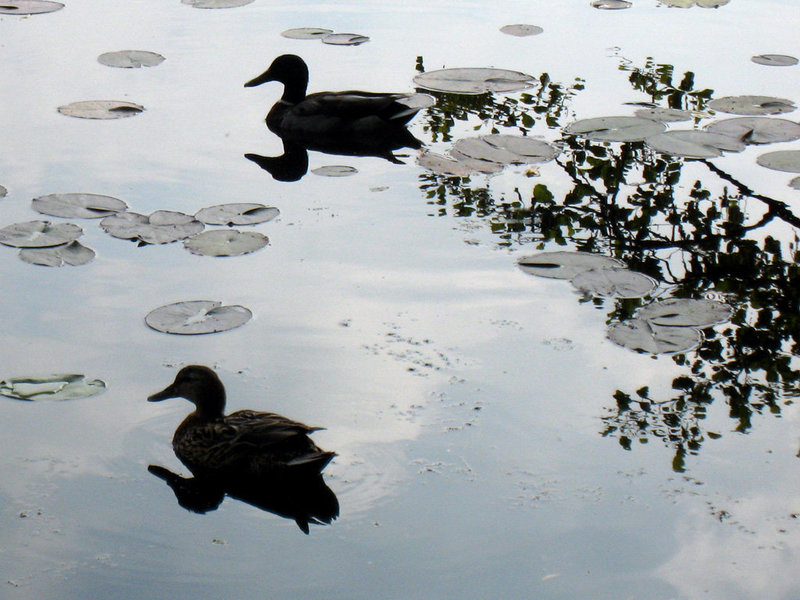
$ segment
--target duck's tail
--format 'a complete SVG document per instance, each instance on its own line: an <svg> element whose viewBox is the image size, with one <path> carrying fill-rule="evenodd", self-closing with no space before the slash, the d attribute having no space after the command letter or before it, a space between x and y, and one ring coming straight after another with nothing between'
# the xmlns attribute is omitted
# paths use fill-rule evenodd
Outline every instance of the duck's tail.
<svg viewBox="0 0 800 600"><path fill-rule="evenodd" d="M336 454L335 452L325 451L320 450L318 451L309 453L291 460L286 463L286 467L293 473L301 474L304 473L320 473L330 462Z"/></svg>

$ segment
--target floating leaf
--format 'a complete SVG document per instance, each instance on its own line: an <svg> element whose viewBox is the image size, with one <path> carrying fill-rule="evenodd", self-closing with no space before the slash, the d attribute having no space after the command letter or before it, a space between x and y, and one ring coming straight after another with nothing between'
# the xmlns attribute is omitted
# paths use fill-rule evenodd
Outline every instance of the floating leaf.
<svg viewBox="0 0 800 600"><path fill-rule="evenodd" d="M796 173L800 173L800 151L777 151L764 154L757 158L757 163L762 166L774 170Z"/></svg>
<svg viewBox="0 0 800 600"><path fill-rule="evenodd" d="M359 45L370 41L369 37L364 35L349 33L331 33L322 36L321 41L326 44L335 45Z"/></svg>
<svg viewBox="0 0 800 600"><path fill-rule="evenodd" d="M123 212L104 218L100 223L101 228L114 237L122 239L136 240L150 244L164 244L174 242L195 235L204 229L204 225L189 215L173 211L157 211L148 216L132 212Z"/></svg>
<svg viewBox="0 0 800 600"><path fill-rule="evenodd" d="M76 241L60 246L41 248L24 248L20 250L19 255L20 259L31 264L52 267L61 267L66 265L73 266L80 266L91 262L95 256L95 252L91 249L83 245Z"/></svg>
<svg viewBox="0 0 800 600"><path fill-rule="evenodd" d="M737 139L747 144L763 144L792 141L800 138L800 125L786 119L763 117L737 117L717 121L706 126L705 131L726 135Z"/></svg>
<svg viewBox="0 0 800 600"><path fill-rule="evenodd" d="M25 401L54 400L58 401L79 399L93 396L103 392L106 388L106 384L99 379L87 380L83 374L53 374L42 376L33 376L9 378L0 382L0 394L12 398Z"/></svg>
<svg viewBox="0 0 800 600"><path fill-rule="evenodd" d="M600 9L610 10L625 9L630 8L633 4L631 2L624 0L594 0L591 4L591 6Z"/></svg>
<svg viewBox="0 0 800 600"><path fill-rule="evenodd" d="M490 92L510 92L533 88L533 77L524 73L502 69L486 68L454 68L426 72L414 77L413 81L420 87L434 91L475 95Z"/></svg>
<svg viewBox="0 0 800 600"><path fill-rule="evenodd" d="M761 115L780 114L790 112L797 108L792 101L785 99L774 97L764 96L742 95L744 96L733 96L716 99L709 102L708 107L713 110L731 114L744 115Z"/></svg>
<svg viewBox="0 0 800 600"><path fill-rule="evenodd" d="M239 7L252 3L255 0L182 0L182 3L190 5L196 8L205 9L219 9Z"/></svg>
<svg viewBox="0 0 800 600"><path fill-rule="evenodd" d="M417 163L424 168L436 173L447 176L467 177L474 170L462 162L456 160L433 152L425 151L418 156Z"/></svg>
<svg viewBox="0 0 800 600"><path fill-rule="evenodd" d="M152 67L160 64L166 59L161 55L152 51L130 50L125 50L121 51L109 52L100 55L97 61L106 66L118 68L131 68Z"/></svg>
<svg viewBox="0 0 800 600"><path fill-rule="evenodd" d="M654 354L685 352L699 346L703 339L702 334L698 329L687 327L679 327L661 326L639 318L634 318L616 324L609 328L607 336L612 342L635 351Z"/></svg>
<svg viewBox="0 0 800 600"><path fill-rule="evenodd" d="M204 208L197 212L194 218L203 223L210 225L252 225L267 222L277 217L280 213L279 209L255 203L230 203Z"/></svg>
<svg viewBox="0 0 800 600"><path fill-rule="evenodd" d="M544 30L538 26L527 24L512 24L510 25L506 25L500 28L500 31L505 34L520 37L532 36L541 34Z"/></svg>
<svg viewBox="0 0 800 600"><path fill-rule="evenodd" d="M252 313L247 308L237 305L224 306L221 302L198 300L192 301L178 302L160 307L152 311L146 316L145 321L148 326L158 331L180 335L195 335L213 333L230 330L245 324L252 317Z"/></svg>
<svg viewBox="0 0 800 600"><path fill-rule="evenodd" d="M661 4L672 7L685 8L689 8L694 6L698 6L704 8L717 8L728 3L731 0L660 0Z"/></svg>
<svg viewBox="0 0 800 600"><path fill-rule="evenodd" d="M543 141L521 136L495 134L473 138L467 138L459 140L452 149L451 154L457 160L471 159L504 165L513 164L535 164L553 160L559 153L557 149Z"/></svg>
<svg viewBox="0 0 800 600"><path fill-rule="evenodd" d="M78 118L108 120L129 117L137 115L145 110L143 106L129 102L110 100L90 100L75 102L58 107L58 111L65 115Z"/></svg>
<svg viewBox="0 0 800 600"><path fill-rule="evenodd" d="M432 96L428 94L419 93L416 93L403 97L396 98L396 102L405 106L419 110L432 106L436 104L436 99Z"/></svg>
<svg viewBox="0 0 800 600"><path fill-rule="evenodd" d="M80 237L84 233L81 228L71 223L65 223L53 224L48 221L37 221L16 223L0 229L0 243L8 246L24 248L36 248L57 246L69 243Z"/></svg>
<svg viewBox="0 0 800 600"><path fill-rule="evenodd" d="M46 215L67 218L101 218L127 210L128 206L124 201L110 196L87 193L65 193L61 194L50 194L34 198L32 202L32 208L38 212Z"/></svg>
<svg viewBox="0 0 800 600"><path fill-rule="evenodd" d="M47 13L56 11L64 7L62 3L45 0L3 0L0 4L0 14L19 15L30 15Z"/></svg>
<svg viewBox="0 0 800 600"><path fill-rule="evenodd" d="M247 254L265 247L268 243L268 237L256 232L244 232L233 229L205 231L184 241L184 246L194 254L219 257L236 256Z"/></svg>
<svg viewBox="0 0 800 600"><path fill-rule="evenodd" d="M668 155L695 158L711 158L721 156L723 151L739 152L745 148L745 143L736 138L718 133L696 130L672 130L649 137L645 140L647 145L654 150Z"/></svg>
<svg viewBox="0 0 800 600"><path fill-rule="evenodd" d="M594 268L577 274L570 282L580 291L598 296L624 298L641 298L653 292L657 286L657 282L649 276L624 268Z"/></svg>
<svg viewBox="0 0 800 600"><path fill-rule="evenodd" d="M689 111L680 109L656 107L645 108L634 110L634 115L641 118L649 119L659 121L664 123L671 122L689 121L694 118L694 114Z"/></svg>
<svg viewBox="0 0 800 600"><path fill-rule="evenodd" d="M609 116L579 120L571 124L565 129L566 133L577 135L598 141L604 141L627 142L640 141L664 131L666 127L663 123L644 118L625 116Z"/></svg>
<svg viewBox="0 0 800 600"><path fill-rule="evenodd" d="M351 166L341 165L328 165L320 167L311 170L311 172L319 176L334 177L343 177L353 175L359 172L357 169Z"/></svg>
<svg viewBox="0 0 800 600"><path fill-rule="evenodd" d="M615 259L601 255L582 252L556 251L552 252L544 252L522 257L517 260L518 265L525 273L548 278L571 280L579 274L590 269L618 268L624 267L624 263Z"/></svg>
<svg viewBox="0 0 800 600"><path fill-rule="evenodd" d="M318 39L333 32L333 30L323 28L305 27L300 28L295 28L283 31L280 35L286 38L295 39Z"/></svg>
<svg viewBox="0 0 800 600"><path fill-rule="evenodd" d="M666 300L659 301L644 307L637 312L637 318L658 325L677 327L697 327L702 328L727 321L731 317L732 310L729 305L721 302L705 299L671 298Z"/></svg>
<svg viewBox="0 0 800 600"><path fill-rule="evenodd" d="M764 54L751 57L751 61L758 64L769 66L792 66L798 64L798 59L792 56L777 54Z"/></svg>

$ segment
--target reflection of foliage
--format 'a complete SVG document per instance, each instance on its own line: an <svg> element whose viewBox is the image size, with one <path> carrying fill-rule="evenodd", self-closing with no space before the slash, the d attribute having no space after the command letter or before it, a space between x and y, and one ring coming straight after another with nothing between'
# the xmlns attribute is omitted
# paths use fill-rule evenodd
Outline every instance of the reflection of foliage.
<svg viewBox="0 0 800 600"><path fill-rule="evenodd" d="M564 135L562 153L557 163L572 186L559 196L544 183L534 185L529 202L518 189L513 198L495 197L486 182L482 188L469 179L428 174L421 177L421 187L440 215L484 217L503 245L528 247L533 240L539 249L547 244L571 245L579 250L609 254L666 285L674 297L702 297L712 295L736 307L731 322L715 331L708 329L706 341L696 351L672 357L687 372L674 380L671 399L653 399L646 388L630 393L616 391L616 407L604 416L604 435L617 437L624 449L656 437L674 449L673 469L683 471L685 455L697 453L706 439L719 436L702 427L708 408L716 399L723 399L739 433L751 430L753 414L777 414L800 393L800 372L792 366L800 352L800 251L795 247L800 219L781 201L756 193L707 160L676 159L652 152L641 142L608 145ZM541 115L549 128L563 127L570 97L583 88L581 83L565 90L542 75L539 94L522 95L519 101L496 100L490 95L471 97L444 95L435 111L430 112L427 127L434 140L449 140L455 121L478 117L478 128L514 127L524 135ZM635 91L646 93L656 105L689 110L701 113L714 91L695 88L693 73L685 73L675 85L673 67L648 61L642 69L621 65ZM609 314L610 323L631 317L641 300L617 301ZM790 231L791 243L779 239L780 231ZM534 114L527 118L519 111L528 109Z"/></svg>

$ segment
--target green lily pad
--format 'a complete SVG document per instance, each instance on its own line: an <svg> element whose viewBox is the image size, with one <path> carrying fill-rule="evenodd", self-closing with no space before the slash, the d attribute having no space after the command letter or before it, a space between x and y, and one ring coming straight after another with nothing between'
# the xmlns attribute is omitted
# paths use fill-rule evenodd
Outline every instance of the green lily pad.
<svg viewBox="0 0 800 600"><path fill-rule="evenodd" d="M179 302L163 306L153 310L145 318L146 324L153 329L161 332L179 335L199 335L226 331L239 327L251 319L252 315L251 311L244 307L237 305L224 305L220 302L212 301L198 300Z"/></svg>
<svg viewBox="0 0 800 600"><path fill-rule="evenodd" d="M233 229L223 229L225 230L204 231L184 241L184 247L194 254L219 257L236 256L251 253L264 247L268 244L268 237L256 232L244 232Z"/></svg>
<svg viewBox="0 0 800 600"><path fill-rule="evenodd" d="M793 66L798 64L798 59L795 57L787 55L775 54L764 54L751 57L751 61L758 64L769 66Z"/></svg>
<svg viewBox="0 0 800 600"><path fill-rule="evenodd" d="M64 7L62 3L45 0L4 0L0 5L0 14L17 15L31 15L47 13L57 11Z"/></svg>
<svg viewBox="0 0 800 600"><path fill-rule="evenodd" d="M490 92L512 92L531 88L534 84L534 78L524 73L502 69L488 68L453 68L426 72L414 77L413 81L420 87L428 90L441 92L474 95Z"/></svg>
<svg viewBox="0 0 800 600"><path fill-rule="evenodd" d="M208 225L251 225L267 222L277 217L280 213L279 209L255 203L230 203L203 208L195 214L195 219Z"/></svg>
<svg viewBox="0 0 800 600"><path fill-rule="evenodd" d="M709 132L721 134L738 139L747 144L765 144L792 141L800 138L800 125L792 121L783 118L758 117L739 117L720 120L709 124L705 129Z"/></svg>
<svg viewBox="0 0 800 600"><path fill-rule="evenodd" d="M316 175L328 177L344 177L353 175L359 172L357 169L351 166L341 165L327 165L310 170Z"/></svg>
<svg viewBox="0 0 800 600"><path fill-rule="evenodd" d="M800 151L779 151L767 153L759 156L756 160L759 165L774 170L796 173L800 173Z"/></svg>
<svg viewBox="0 0 800 600"><path fill-rule="evenodd" d="M496 134L472 138L465 138L457 141L450 153L457 160L469 159L505 165L514 164L533 164L547 162L554 159L560 151L546 142L528 137Z"/></svg>
<svg viewBox="0 0 800 600"><path fill-rule="evenodd" d="M83 245L76 241L60 246L41 248L24 248L20 250L19 255L20 259L31 264L50 267L75 266L85 265L93 260L95 256L95 252L91 249Z"/></svg>
<svg viewBox="0 0 800 600"><path fill-rule="evenodd" d="M233 8L243 6L251 3L255 0L182 0L182 3L187 4L200 9L216 9Z"/></svg>
<svg viewBox="0 0 800 600"><path fill-rule="evenodd" d="M428 151L424 151L417 158L417 164L428 170L438 174L448 176L465 177L470 175L474 171L470 167L463 163L450 157Z"/></svg>
<svg viewBox="0 0 800 600"><path fill-rule="evenodd" d="M154 52L138 50L125 50L121 51L109 52L100 55L97 61L106 66L118 68L132 68L151 67L159 65L165 60L164 56Z"/></svg>
<svg viewBox="0 0 800 600"><path fill-rule="evenodd" d="M641 298L653 292L657 286L657 282L647 275L624 268L595 268L578 273L570 282L580 291L597 296L623 298Z"/></svg>
<svg viewBox="0 0 800 600"><path fill-rule="evenodd" d="M795 104L790 100L775 97L763 96L744 95L742 96L734 96L724 97L710 101L707 108L717 111L732 114L749 116L754 115L767 115L787 113L796 110Z"/></svg>
<svg viewBox="0 0 800 600"><path fill-rule="evenodd" d="M590 5L595 8L607 10L611 10L626 9L631 7L632 3L628 1L624 0L594 0Z"/></svg>
<svg viewBox="0 0 800 600"><path fill-rule="evenodd" d="M719 133L697 130L672 130L649 137L645 140L646 144L654 150L668 155L695 158L711 158L721 156L723 151L739 152L745 149L745 143L736 138Z"/></svg>
<svg viewBox="0 0 800 600"><path fill-rule="evenodd" d="M625 266L621 261L601 255L582 252L558 251L544 252L521 257L517 261L518 265L526 274L549 278L570 280L585 271L592 269L619 268Z"/></svg>
<svg viewBox="0 0 800 600"><path fill-rule="evenodd" d="M128 206L124 201L110 196L87 193L65 193L61 194L50 194L34 198L31 207L38 212L46 215L67 218L84 218L88 219L101 218L127 210Z"/></svg>
<svg viewBox="0 0 800 600"><path fill-rule="evenodd" d="M24 401L52 400L57 401L72 400L90 397L101 393L106 389L106 385L102 380L96 379L89 380L82 374L52 374L54 375L18 377L11 378L0 381L0 395Z"/></svg>
<svg viewBox="0 0 800 600"><path fill-rule="evenodd" d="M543 28L534 25L526 24L512 24L510 25L506 25L500 28L500 31L505 34L520 37L524 37L536 35L543 33Z"/></svg>
<svg viewBox="0 0 800 600"><path fill-rule="evenodd" d="M664 123L671 122L675 122L688 121L693 119L695 115L690 111L680 109L657 107L637 109L633 114L637 117L659 121Z"/></svg>
<svg viewBox="0 0 800 600"><path fill-rule="evenodd" d="M627 142L641 141L664 131L666 127L663 123L644 118L625 116L609 116L579 120L566 127L565 132L571 134L598 141Z"/></svg>
<svg viewBox="0 0 800 600"><path fill-rule="evenodd" d="M295 39L319 39L326 35L333 33L333 30L323 28L305 27L300 28L295 28L283 31L280 35L286 38Z"/></svg>
<svg viewBox="0 0 800 600"><path fill-rule="evenodd" d="M702 328L725 322L731 318L732 310L728 304L716 301L703 299L671 298L666 300L659 301L644 307L637 312L636 317L657 325L676 327L695 327Z"/></svg>
<svg viewBox="0 0 800 600"><path fill-rule="evenodd" d="M187 238L200 232L204 229L204 225L193 217L180 212L160 210L155 212L148 216L132 212L118 213L105 218L99 223L102 229L114 237L122 239L134 240L149 244L163 244L170 243Z"/></svg>
<svg viewBox="0 0 800 600"><path fill-rule="evenodd" d="M78 226L71 223L52 224L51 222L38 220L26 222L16 223L0 229L0 243L9 246L23 248L36 248L57 246L69 243L77 239L83 234L83 230Z"/></svg>
<svg viewBox="0 0 800 600"><path fill-rule="evenodd" d="M370 37L359 34L349 33L330 33L321 37L321 41L326 44L335 45L356 46L370 41Z"/></svg>
<svg viewBox="0 0 800 600"><path fill-rule="evenodd" d="M650 354L669 354L689 351L699 346L703 339L701 331L690 327L673 327L654 324L644 319L634 318L616 324L609 328L607 336L610 340L619 345L635 351Z"/></svg>
<svg viewBox="0 0 800 600"><path fill-rule="evenodd" d="M62 114L77 118L101 120L106 120L123 118L135 116L141 113L145 110L143 106L131 102L111 100L89 100L75 102L58 107L58 111Z"/></svg>

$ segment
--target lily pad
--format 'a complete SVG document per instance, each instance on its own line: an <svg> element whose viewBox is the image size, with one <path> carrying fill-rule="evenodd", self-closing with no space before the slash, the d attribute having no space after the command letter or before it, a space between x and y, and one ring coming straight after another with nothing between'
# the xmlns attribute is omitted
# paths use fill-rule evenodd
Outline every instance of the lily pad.
<svg viewBox="0 0 800 600"><path fill-rule="evenodd" d="M475 95L491 92L512 92L531 88L534 84L532 76L524 73L502 69L488 68L453 68L426 72L415 76L413 80L419 87L433 91L471 95Z"/></svg>
<svg viewBox="0 0 800 600"><path fill-rule="evenodd" d="M196 8L205 9L219 9L239 7L252 3L255 0L182 0L182 3L190 5Z"/></svg>
<svg viewBox="0 0 800 600"><path fill-rule="evenodd" d="M675 327L658 325L643 319L634 318L616 324L609 328L607 335L610 340L619 345L635 351L651 354L660 354L685 352L697 347L703 341L702 333L697 329L689 327Z"/></svg>
<svg viewBox="0 0 800 600"><path fill-rule="evenodd" d="M54 400L58 401L79 399L93 396L101 393L106 389L106 385L102 380L96 379L89 380L82 374L51 374L53 375L19 377L11 378L0 381L0 394L12 398L25 401Z"/></svg>
<svg viewBox="0 0 800 600"><path fill-rule="evenodd" d="M143 106L131 102L111 100L89 100L75 102L58 107L58 111L65 115L78 118L104 120L123 118L134 116L140 114L145 110Z"/></svg>
<svg viewBox="0 0 800 600"><path fill-rule="evenodd" d="M132 68L151 67L159 65L165 60L164 56L154 52L137 50L125 50L121 51L109 52L100 55L97 61L106 66L118 68Z"/></svg>
<svg viewBox="0 0 800 600"><path fill-rule="evenodd" d="M522 136L496 134L472 138L465 138L457 141L450 154L457 160L462 160L466 158L505 165L512 164L533 164L547 162L554 159L558 155L559 151L546 142Z"/></svg>
<svg viewBox="0 0 800 600"><path fill-rule="evenodd" d="M518 265L525 273L548 278L571 280L582 272L592 269L619 268L625 266L621 261L601 255L582 252L555 251L551 252L543 252L532 255L521 257L517 260Z"/></svg>
<svg viewBox="0 0 800 600"><path fill-rule="evenodd" d="M798 64L798 59L795 57L787 55L775 54L764 54L751 57L751 61L758 64L769 66L793 66Z"/></svg>
<svg viewBox="0 0 800 600"><path fill-rule="evenodd" d="M704 129L709 132L721 134L738 139L747 144L765 144L792 141L800 138L800 125L792 121L786 119L763 117L737 117L712 122Z"/></svg>
<svg viewBox="0 0 800 600"><path fill-rule="evenodd" d="M570 281L579 291L598 296L624 298L641 298L653 292L657 286L657 282L647 275L624 268L596 268L581 272Z"/></svg>
<svg viewBox="0 0 800 600"><path fill-rule="evenodd" d="M419 155L416 162L424 168L441 175L459 177L466 177L474 171L464 163L449 157L436 153L425 151Z"/></svg>
<svg viewBox="0 0 800 600"><path fill-rule="evenodd" d="M732 96L719 98L709 102L708 107L713 110L726 113L749 116L750 115L766 115L787 113L796 110L795 104L790 100L774 97L764 96L744 95L742 96Z"/></svg>
<svg viewBox="0 0 800 600"><path fill-rule="evenodd" d="M689 111L680 109L657 107L645 108L634 110L634 115L638 117L658 121L665 123L670 122L675 122L688 121L694 119L694 114Z"/></svg>
<svg viewBox="0 0 800 600"><path fill-rule="evenodd" d="M370 37L352 33L331 33L322 36L321 41L326 44L335 45L344 45L349 46L359 45L370 41Z"/></svg>
<svg viewBox="0 0 800 600"><path fill-rule="evenodd" d="M796 173L800 173L800 151L779 151L767 153L759 156L756 160L759 165L774 170Z"/></svg>
<svg viewBox="0 0 800 600"><path fill-rule="evenodd" d="M659 301L644 307L638 311L636 317L656 325L676 327L695 327L702 328L725 322L730 318L733 309L727 304L716 301L703 299L671 298L666 300Z"/></svg>
<svg viewBox="0 0 800 600"><path fill-rule="evenodd" d="M180 302L163 306L153 310L145 318L146 324L153 329L161 332L179 335L196 335L220 332L229 330L239 327L251 319L252 315L251 311L244 307L237 305L224 305L217 301L197 300Z"/></svg>
<svg viewBox="0 0 800 600"><path fill-rule="evenodd" d="M685 8L696 6L703 8L717 8L728 3L731 0L660 0L660 4L672 7Z"/></svg>
<svg viewBox="0 0 800 600"><path fill-rule="evenodd" d="M30 15L47 13L57 11L64 7L62 3L45 0L4 0L0 5L0 14L19 15Z"/></svg>
<svg viewBox="0 0 800 600"><path fill-rule="evenodd" d="M38 220L26 222L16 223L0 229L0 243L9 246L23 248L36 248L57 246L69 243L77 239L83 234L83 230L78 226L71 223L52 224L51 222Z"/></svg>
<svg viewBox="0 0 800 600"><path fill-rule="evenodd" d="M91 219L104 217L127 210L128 206L124 201L110 196L87 193L65 193L61 194L50 194L34 198L32 202L32 208L38 212L46 215L67 218L82 218Z"/></svg>
<svg viewBox="0 0 800 600"><path fill-rule="evenodd" d="M745 143L736 138L718 133L696 130L672 130L649 137L645 140L647 145L654 150L668 155L695 158L711 158L721 156L723 151L739 152L745 149Z"/></svg>
<svg viewBox="0 0 800 600"><path fill-rule="evenodd" d="M5 197L7 194L7 190L4 186L0 185L0 198Z"/></svg>
<svg viewBox="0 0 800 600"><path fill-rule="evenodd" d="M222 230L205 231L184 241L184 246L194 254L219 257L236 256L252 253L268 245L268 237L256 232L244 232L233 229L226 229Z"/></svg>
<svg viewBox="0 0 800 600"><path fill-rule="evenodd" d="M543 33L543 28L538 26L527 24L513 24L509 25L506 25L500 28L500 31L505 34L520 37L524 37L536 35Z"/></svg>
<svg viewBox="0 0 800 600"><path fill-rule="evenodd" d="M800 190L800 177L795 177L790 181L789 185L792 189L799 190Z"/></svg>
<svg viewBox="0 0 800 600"><path fill-rule="evenodd" d="M341 165L328 165L320 167L311 170L311 172L319 176L334 177L343 177L353 175L359 172L357 169L351 166Z"/></svg>
<svg viewBox="0 0 800 600"><path fill-rule="evenodd" d="M286 38L295 39L319 39L324 36L333 33L333 30L323 28L305 27L300 28L295 28L283 31L280 35Z"/></svg>
<svg viewBox="0 0 800 600"><path fill-rule="evenodd" d="M195 214L195 219L208 225L251 225L267 222L277 217L280 213L279 209L255 203L228 203L209 207L202 209Z"/></svg>
<svg viewBox="0 0 800 600"><path fill-rule="evenodd" d="M60 246L41 248L24 248L20 250L19 255L20 259L31 264L52 267L61 267L66 265L73 266L80 266L91 262L95 256L95 252L91 249L83 245L76 241Z"/></svg>
<svg viewBox="0 0 800 600"><path fill-rule="evenodd" d="M566 127L565 132L570 134L577 135L598 141L629 142L640 141L664 131L666 127L663 123L644 118L625 116L609 116L579 120Z"/></svg>
<svg viewBox="0 0 800 600"><path fill-rule="evenodd" d="M155 212L148 216L132 212L125 212L106 217L100 222L101 228L114 237L132 240L150 244L163 244L170 243L187 238L200 232L204 229L204 225L193 217L179 212L162 210Z"/></svg>
<svg viewBox="0 0 800 600"><path fill-rule="evenodd" d="M631 7L632 3L628 1L624 0L594 0L591 4L591 6L600 9L609 10L626 9Z"/></svg>

